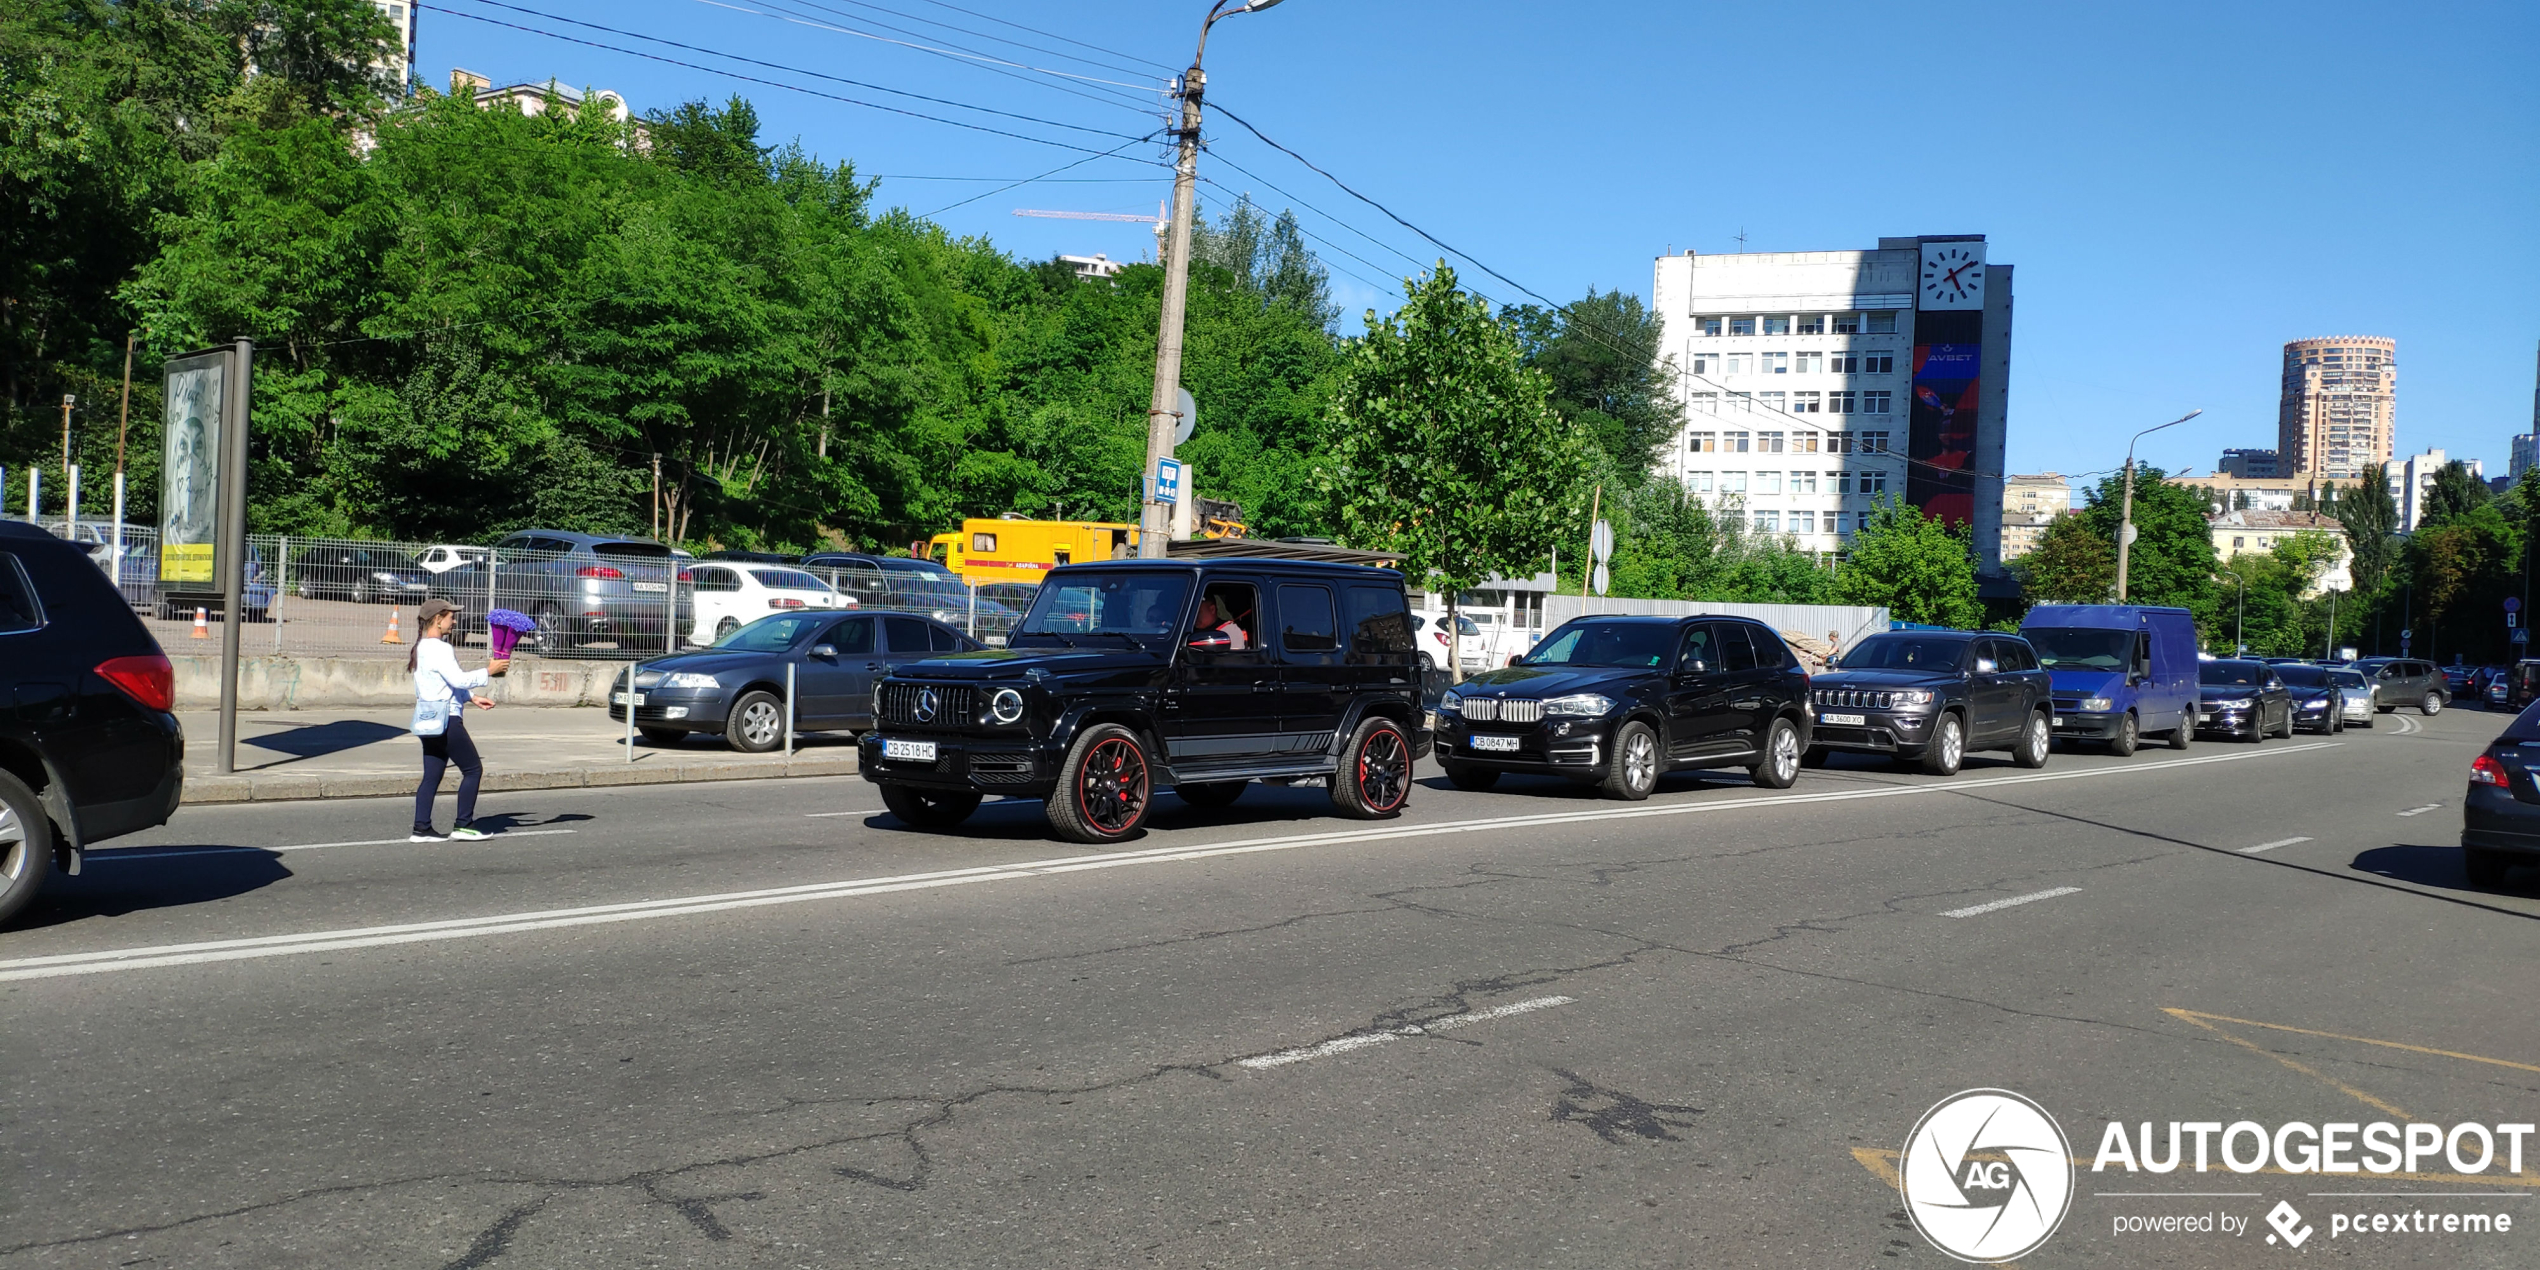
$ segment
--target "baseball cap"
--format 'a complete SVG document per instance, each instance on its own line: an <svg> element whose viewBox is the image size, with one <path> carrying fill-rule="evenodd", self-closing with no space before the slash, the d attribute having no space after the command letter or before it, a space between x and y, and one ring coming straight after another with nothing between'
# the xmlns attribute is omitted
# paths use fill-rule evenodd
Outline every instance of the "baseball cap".
<svg viewBox="0 0 2540 1270"><path fill-rule="evenodd" d="M458 613L463 612L460 607L448 600L440 598L432 598L425 601L420 607L417 618L418 628L427 625L443 613Z"/></svg>

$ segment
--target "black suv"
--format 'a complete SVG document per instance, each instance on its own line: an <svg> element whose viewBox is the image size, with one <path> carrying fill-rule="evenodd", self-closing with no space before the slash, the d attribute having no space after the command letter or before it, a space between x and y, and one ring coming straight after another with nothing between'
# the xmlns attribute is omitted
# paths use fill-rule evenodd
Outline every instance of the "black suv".
<svg viewBox="0 0 2540 1270"><path fill-rule="evenodd" d="M1805 672L1775 632L1758 622L1734 617L1593 616L1574 619L1551 632L1513 666L1481 673L1443 695L1439 707L1439 759L1448 777L1459 789L1487 789L1505 772L1566 776L1624 800L1645 799L1669 770L1744 767L1759 785L1783 789L1795 782L1808 739Z"/></svg>
<svg viewBox="0 0 2540 1270"><path fill-rule="evenodd" d="M182 735L173 714L174 676L171 663L113 585L80 548L22 522L0 522L0 698L15 708L0 715L0 921L33 899L55 866L76 874L83 849L99 841L165 823L178 805L182 778Z"/></svg>
<svg viewBox="0 0 2540 1270"><path fill-rule="evenodd" d="M1361 566L1245 558L1217 562L1127 561L1064 566L1050 571L1006 648L951 655L895 668L875 687L875 730L860 738L859 767L900 819L925 828L956 825L989 794L1044 798L1051 829L1072 842L1109 843L1135 836L1148 820L1155 788L1168 785L1188 804L1218 808L1234 801L1252 779L1328 778L1340 814L1361 818L1395 816L1407 802L1414 761L1427 749L1404 585L1398 573Z"/></svg>
<svg viewBox="0 0 2540 1270"><path fill-rule="evenodd" d="M1955 775L1969 750L2008 749L2020 767L2042 768L2050 753L2052 737L2052 682L2028 641L2015 635L1945 630L1906 630L1872 634L1842 653L1831 672L1814 681L1815 731L1809 765L1821 765L1828 750L1889 754L1934 775Z"/></svg>

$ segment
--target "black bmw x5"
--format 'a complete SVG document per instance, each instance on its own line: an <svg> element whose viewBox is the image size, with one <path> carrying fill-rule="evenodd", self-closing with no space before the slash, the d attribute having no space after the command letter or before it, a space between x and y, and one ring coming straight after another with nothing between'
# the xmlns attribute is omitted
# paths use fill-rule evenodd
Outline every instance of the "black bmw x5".
<svg viewBox="0 0 2540 1270"><path fill-rule="evenodd" d="M1558 775L1598 787L1609 797L1632 800L1648 798L1660 776L1671 770L1745 768L1759 785L1783 789L1795 782L1808 741L1807 675L1775 632L1757 621L1729 616L1667 617L1600 616L1575 619L1550 633L1515 665L1476 676L1441 697L1438 756L1448 778L1461 789L1487 789L1504 773Z"/></svg>

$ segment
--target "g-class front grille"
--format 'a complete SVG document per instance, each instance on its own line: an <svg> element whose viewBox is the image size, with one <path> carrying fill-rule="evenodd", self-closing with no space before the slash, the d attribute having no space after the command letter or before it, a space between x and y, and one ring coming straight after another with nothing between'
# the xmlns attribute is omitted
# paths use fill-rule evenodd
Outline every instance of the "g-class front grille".
<svg viewBox="0 0 2540 1270"><path fill-rule="evenodd" d="M956 729L969 725L973 720L973 690L969 686L914 683L885 683L881 690L882 722L885 726Z"/></svg>
<svg viewBox="0 0 2540 1270"><path fill-rule="evenodd" d="M1468 697L1462 701L1462 713L1467 720L1488 722L1531 723L1539 721L1542 716L1542 701L1534 699L1511 699Z"/></svg>
<svg viewBox="0 0 2540 1270"><path fill-rule="evenodd" d="M1813 703L1822 708L1889 709L1894 707L1896 694L1892 691L1840 688L1825 688L1812 690Z"/></svg>

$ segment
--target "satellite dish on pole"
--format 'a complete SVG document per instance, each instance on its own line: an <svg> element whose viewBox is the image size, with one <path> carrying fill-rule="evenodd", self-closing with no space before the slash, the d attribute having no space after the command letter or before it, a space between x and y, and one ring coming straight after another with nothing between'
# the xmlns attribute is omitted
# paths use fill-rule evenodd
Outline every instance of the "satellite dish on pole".
<svg viewBox="0 0 2540 1270"><path fill-rule="evenodd" d="M1179 415L1174 435L1174 444L1178 446L1188 443L1194 434L1196 422L1196 405L1193 397L1187 388L1177 388L1176 409Z"/></svg>
<svg viewBox="0 0 2540 1270"><path fill-rule="evenodd" d="M2123 542L2129 546L2139 539L2139 527L2128 524L2123 527Z"/></svg>

